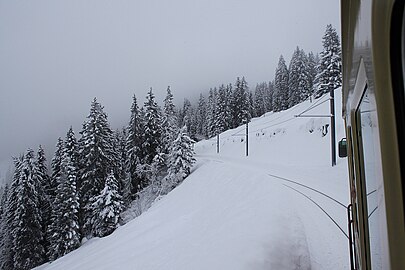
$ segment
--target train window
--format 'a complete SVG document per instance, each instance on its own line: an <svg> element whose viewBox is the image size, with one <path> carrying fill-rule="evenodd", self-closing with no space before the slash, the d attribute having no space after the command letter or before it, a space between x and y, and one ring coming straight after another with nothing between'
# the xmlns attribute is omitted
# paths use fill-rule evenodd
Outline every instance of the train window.
<svg viewBox="0 0 405 270"><path fill-rule="evenodd" d="M363 203L364 209L364 216L368 230L370 254L370 258L372 269L382 269L382 263L381 259L382 253L380 237L380 228L379 224L380 220L379 215L379 194L381 194L381 188L382 188L377 179L378 172L376 172L377 162L376 157L378 142L378 130L376 109L376 105L373 93L370 92L367 87L357 110L357 121L359 134L358 134L361 145L362 159L362 182L365 187L365 192L362 197L365 198Z"/></svg>

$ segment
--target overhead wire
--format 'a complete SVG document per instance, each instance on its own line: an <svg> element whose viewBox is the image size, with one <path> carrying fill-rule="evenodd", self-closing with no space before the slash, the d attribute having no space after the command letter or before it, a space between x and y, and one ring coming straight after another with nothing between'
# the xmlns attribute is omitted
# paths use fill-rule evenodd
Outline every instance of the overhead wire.
<svg viewBox="0 0 405 270"><path fill-rule="evenodd" d="M297 115L301 115L313 109L330 100L330 98L324 99L329 96L325 95L324 96L320 98L306 109ZM248 134L250 134L266 129L283 124L284 123L285 123L293 120L297 118L294 116L282 121L263 127L253 130L249 131ZM237 131L228 136L228 137L239 136L243 136L247 133L240 133L245 130L245 126L240 126ZM253 125L253 127L258 125L262 125L268 123L272 123L279 119L284 117L284 115L281 115L277 117L265 122L257 123L257 125ZM252 128L252 125L248 127Z"/></svg>
<svg viewBox="0 0 405 270"><path fill-rule="evenodd" d="M313 109L330 100L330 98L327 99L322 101L323 102L319 102L325 97L327 97L327 95L324 96L316 101L315 103L310 106L302 112L297 115L301 115L304 114L304 113L309 111Z"/></svg>

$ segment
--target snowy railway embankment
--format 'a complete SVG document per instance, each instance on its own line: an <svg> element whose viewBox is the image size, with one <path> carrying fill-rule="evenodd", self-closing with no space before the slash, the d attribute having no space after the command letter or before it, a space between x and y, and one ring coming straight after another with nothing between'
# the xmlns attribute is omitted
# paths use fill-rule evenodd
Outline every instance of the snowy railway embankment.
<svg viewBox="0 0 405 270"><path fill-rule="evenodd" d="M344 206L349 203L346 160L338 160L337 166L330 167L330 134L325 134L327 119L293 117L312 105L307 101L283 112L269 114L251 121L249 139L249 157L245 156L244 126L220 134L220 154L216 153L217 147L215 139L200 142L195 145L197 162L191 175L178 187L157 202L146 212L115 231L112 235L99 239L93 239L80 248L48 265L44 265L39 269L185 269L349 269L346 215ZM337 117L337 138L344 137L342 121ZM328 113L328 104L323 104L314 109L312 113ZM336 91L337 112L340 110L340 92Z"/></svg>

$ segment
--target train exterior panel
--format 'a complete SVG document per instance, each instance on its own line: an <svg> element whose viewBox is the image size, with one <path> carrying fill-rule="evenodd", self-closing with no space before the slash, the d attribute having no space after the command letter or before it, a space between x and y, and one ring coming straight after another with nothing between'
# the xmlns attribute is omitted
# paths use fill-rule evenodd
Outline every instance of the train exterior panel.
<svg viewBox="0 0 405 270"><path fill-rule="evenodd" d="M342 32L343 115L346 125L347 145L351 195L350 220L350 228L352 232L352 269L405 269L405 232L403 196L404 192L405 136L404 114L405 100L403 77L404 41L404 1L382 0L369 1L351 0L341 0Z"/></svg>

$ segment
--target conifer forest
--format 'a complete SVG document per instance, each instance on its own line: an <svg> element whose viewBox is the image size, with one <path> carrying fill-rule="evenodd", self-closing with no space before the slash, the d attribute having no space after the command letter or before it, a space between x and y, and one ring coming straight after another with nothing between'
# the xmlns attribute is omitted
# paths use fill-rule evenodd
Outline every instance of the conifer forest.
<svg viewBox="0 0 405 270"><path fill-rule="evenodd" d="M236 128L252 118L259 117L268 112L280 112L307 100L315 100L341 86L341 54L338 34L332 25L327 25L322 41L323 52L306 52L297 46L287 64L283 55L279 56L277 68L273 74L273 79L250 86L245 77L239 76L233 81L214 86L201 94L195 103L185 99L181 106L175 106L175 90L168 86L164 100L156 100L154 89L145 89L145 96L133 96L126 126L113 130L103 106L96 97L90 103L88 115L84 120L81 131L66 126L66 137L55 138L55 150L53 156L45 156L46 151L41 145L34 149L29 148L24 152L13 157L14 168L12 178L1 190L0 219L0 270L26 270L59 258L78 248L91 238L108 236L117 228L125 223L123 216L130 208L139 215L150 207L152 203L176 188L191 173L195 161L193 149L195 142L213 137L229 129Z"/></svg>

